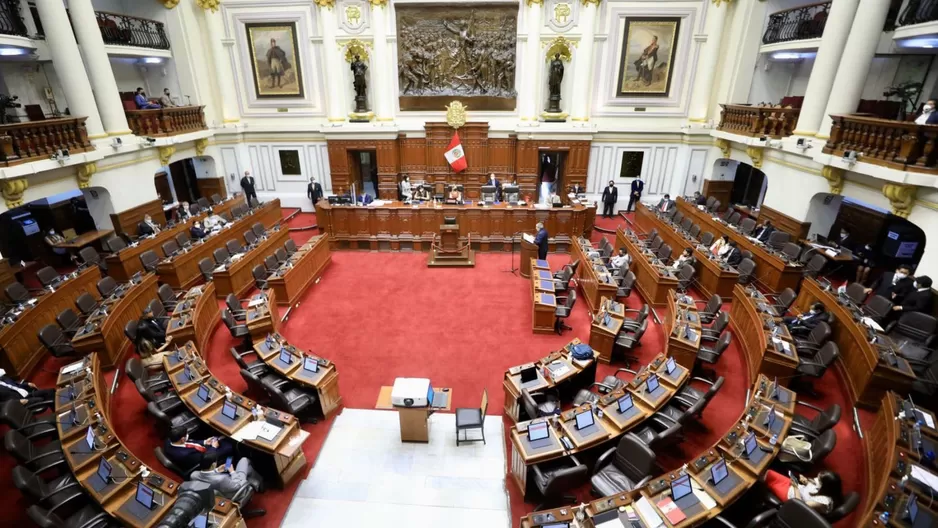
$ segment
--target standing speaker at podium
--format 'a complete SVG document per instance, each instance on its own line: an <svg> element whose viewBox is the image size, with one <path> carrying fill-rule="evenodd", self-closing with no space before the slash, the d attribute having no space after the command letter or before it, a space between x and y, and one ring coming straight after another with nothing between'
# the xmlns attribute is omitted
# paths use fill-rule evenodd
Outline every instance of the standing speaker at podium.
<svg viewBox="0 0 938 528"><path fill-rule="evenodd" d="M546 260L548 251L548 245L549 235L542 222L537 222L536 227L538 230L537 234L535 238L535 243L538 247L538 260Z"/></svg>

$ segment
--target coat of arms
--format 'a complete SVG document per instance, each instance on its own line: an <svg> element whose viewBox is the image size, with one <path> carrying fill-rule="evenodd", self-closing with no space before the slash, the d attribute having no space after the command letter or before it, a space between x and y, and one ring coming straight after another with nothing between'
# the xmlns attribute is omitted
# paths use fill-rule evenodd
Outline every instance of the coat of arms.
<svg viewBox="0 0 938 528"><path fill-rule="evenodd" d="M467 118L466 114L467 106L457 100L446 106L447 111L446 118L449 125L456 129L460 128L466 124Z"/></svg>

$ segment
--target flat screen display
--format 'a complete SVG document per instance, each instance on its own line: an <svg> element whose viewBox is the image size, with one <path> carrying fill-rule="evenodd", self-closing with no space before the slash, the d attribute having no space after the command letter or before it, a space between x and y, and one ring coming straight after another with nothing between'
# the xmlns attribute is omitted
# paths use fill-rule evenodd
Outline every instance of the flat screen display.
<svg viewBox="0 0 938 528"><path fill-rule="evenodd" d="M535 441L547 438L549 437L549 424L546 422L539 422L528 425L528 437L529 441Z"/></svg>
<svg viewBox="0 0 938 528"><path fill-rule="evenodd" d="M619 413L625 413L633 407L634 403L632 400L632 397L630 393L626 393L626 394L617 400Z"/></svg>
<svg viewBox="0 0 938 528"><path fill-rule="evenodd" d="M690 481L689 476L685 474L671 482L672 500L676 501L689 494L692 492L692 487Z"/></svg>
<svg viewBox="0 0 938 528"><path fill-rule="evenodd" d="M315 358L305 357L303 367L307 371L314 372L312 373L318 372L319 366L318 362Z"/></svg>
<svg viewBox="0 0 938 528"><path fill-rule="evenodd" d="M594 420L593 415L591 410L586 410L575 415L576 425L577 430L582 430L591 426L594 424Z"/></svg>
<svg viewBox="0 0 938 528"><path fill-rule="evenodd" d="M138 483L136 492L135 496L135 500L146 508L152 510L154 493L153 490L141 482Z"/></svg>
<svg viewBox="0 0 938 528"><path fill-rule="evenodd" d="M728 472L727 465L725 459L721 459L711 467L711 476L713 484L715 485L719 483L728 476Z"/></svg>
<svg viewBox="0 0 938 528"><path fill-rule="evenodd" d="M237 415L237 407L233 404L226 401L223 405L222 410L222 414L227 417L231 419L236 419Z"/></svg>
<svg viewBox="0 0 938 528"><path fill-rule="evenodd" d="M659 386L659 382L658 377L654 374L652 374L647 377L646 383L647 391L650 393L654 392Z"/></svg>

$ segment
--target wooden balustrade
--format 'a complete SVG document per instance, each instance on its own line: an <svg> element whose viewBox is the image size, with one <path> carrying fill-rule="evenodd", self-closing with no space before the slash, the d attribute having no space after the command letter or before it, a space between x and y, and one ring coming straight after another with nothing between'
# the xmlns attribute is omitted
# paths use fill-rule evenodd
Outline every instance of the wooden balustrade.
<svg viewBox="0 0 938 528"><path fill-rule="evenodd" d="M884 166L895 169L938 174L938 150L935 145L938 140L938 125L918 125L913 122L891 120L855 115L834 115L830 136L822 152L838 155L851 151L856 152L859 161Z"/></svg>
<svg viewBox="0 0 938 528"><path fill-rule="evenodd" d="M88 137L85 125L86 117L63 118L12 124L0 125L0 166L7 167L41 159L48 159L59 150L66 150L71 154L93 150L94 148Z"/></svg>
<svg viewBox="0 0 938 528"><path fill-rule="evenodd" d="M125 110L129 125L134 134L140 136L159 137L172 136L207 129L203 112L204 106L183 106L177 107L143 110Z"/></svg>
<svg viewBox="0 0 938 528"><path fill-rule="evenodd" d="M791 135L797 122L800 112L800 108L789 108L732 104L720 104L723 109L720 122L716 129L736 134L757 137L783 138Z"/></svg>

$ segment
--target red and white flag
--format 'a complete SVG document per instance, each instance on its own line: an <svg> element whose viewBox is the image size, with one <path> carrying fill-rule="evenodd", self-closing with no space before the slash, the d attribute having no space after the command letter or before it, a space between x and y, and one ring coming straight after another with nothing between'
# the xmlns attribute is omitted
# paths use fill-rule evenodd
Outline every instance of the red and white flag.
<svg viewBox="0 0 938 528"><path fill-rule="evenodd" d="M458 173L466 169L467 167L467 163L464 151L459 140L458 132L455 132L453 137L444 155L454 171Z"/></svg>

